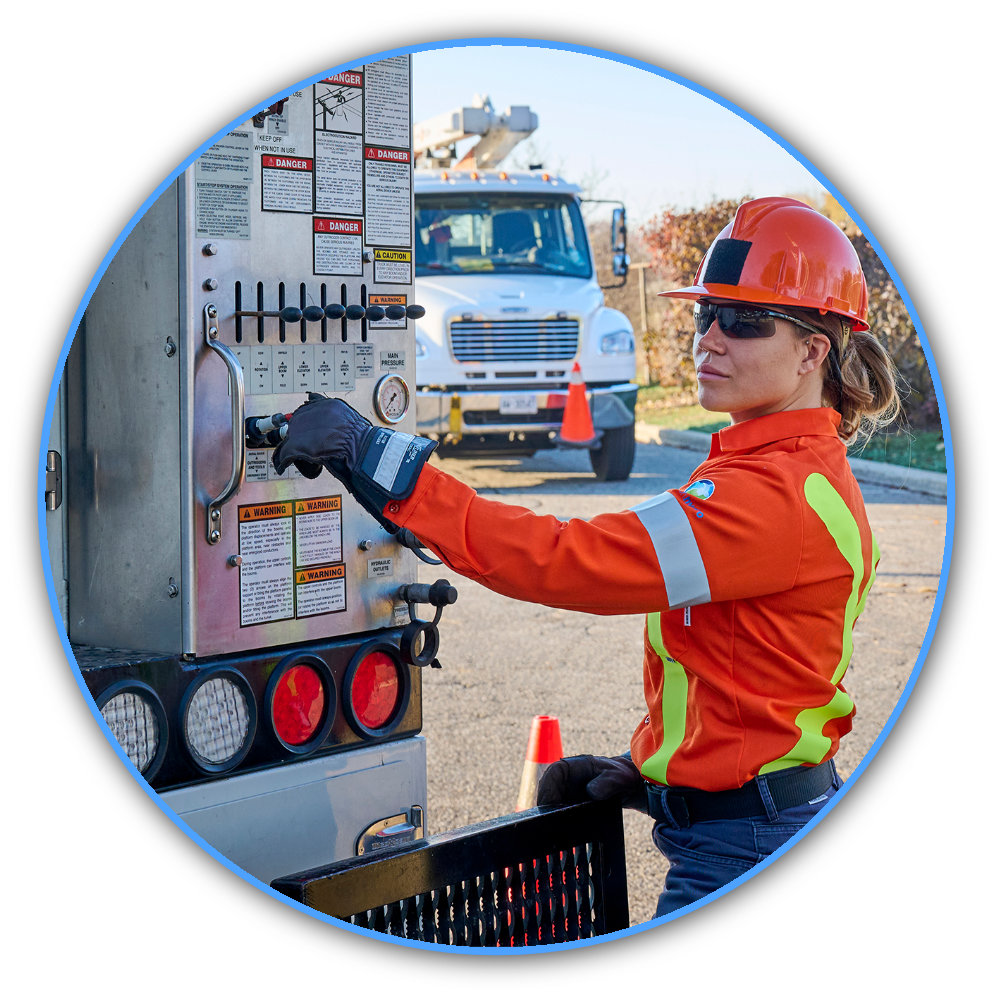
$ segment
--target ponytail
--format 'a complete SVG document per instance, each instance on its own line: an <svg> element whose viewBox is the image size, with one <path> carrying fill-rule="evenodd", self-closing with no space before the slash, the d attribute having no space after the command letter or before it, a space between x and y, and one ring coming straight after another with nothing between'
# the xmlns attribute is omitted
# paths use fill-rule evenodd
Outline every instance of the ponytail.
<svg viewBox="0 0 997 997"><path fill-rule="evenodd" d="M802 318L824 331L832 345L824 364L823 404L836 410L842 415L837 434L847 445L858 439L866 439L896 419L902 409L897 387L898 373L891 357L879 340L868 331L854 331L850 329L850 322L832 313L821 314L809 309L783 308L785 312Z"/></svg>

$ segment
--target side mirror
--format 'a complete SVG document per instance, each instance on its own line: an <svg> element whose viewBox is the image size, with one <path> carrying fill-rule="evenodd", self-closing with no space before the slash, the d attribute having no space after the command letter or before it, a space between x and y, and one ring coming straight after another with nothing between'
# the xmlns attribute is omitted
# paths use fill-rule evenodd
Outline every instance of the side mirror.
<svg viewBox="0 0 997 997"><path fill-rule="evenodd" d="M617 252L613 254L613 272L616 277L626 277L629 269L630 262L630 258L628 254L621 252Z"/></svg>
<svg viewBox="0 0 997 997"><path fill-rule="evenodd" d="M612 249L614 253L625 253L627 240L626 233L626 215L625 208L621 206L614 209L612 215L611 235L612 245Z"/></svg>

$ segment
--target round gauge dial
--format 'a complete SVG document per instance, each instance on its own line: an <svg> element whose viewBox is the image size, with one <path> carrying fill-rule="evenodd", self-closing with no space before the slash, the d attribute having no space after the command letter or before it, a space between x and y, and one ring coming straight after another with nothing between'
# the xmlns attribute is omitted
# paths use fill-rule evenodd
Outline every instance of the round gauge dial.
<svg viewBox="0 0 997 997"><path fill-rule="evenodd" d="M408 385L402 377L397 375L386 375L377 382L374 393L374 406L379 417L384 421L391 424L398 423L404 416L408 410L410 402L410 393Z"/></svg>

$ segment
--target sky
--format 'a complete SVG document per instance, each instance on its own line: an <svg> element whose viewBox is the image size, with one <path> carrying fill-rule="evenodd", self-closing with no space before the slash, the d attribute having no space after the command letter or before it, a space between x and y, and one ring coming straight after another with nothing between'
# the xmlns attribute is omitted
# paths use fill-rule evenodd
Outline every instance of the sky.
<svg viewBox="0 0 997 997"><path fill-rule="evenodd" d="M541 154L544 166L575 182L600 178L591 196L625 201L630 222L645 221L666 206L696 207L712 199L771 194L817 194L825 188L783 145L719 100L731 100L725 94L712 95L693 80L608 53L589 48L574 50L510 43L439 48L412 54L413 118L417 122L472 103L476 94L488 95L499 114L511 105L526 104L539 116L538 130L506 158L510 164L531 144ZM473 143L467 139L460 151Z"/></svg>

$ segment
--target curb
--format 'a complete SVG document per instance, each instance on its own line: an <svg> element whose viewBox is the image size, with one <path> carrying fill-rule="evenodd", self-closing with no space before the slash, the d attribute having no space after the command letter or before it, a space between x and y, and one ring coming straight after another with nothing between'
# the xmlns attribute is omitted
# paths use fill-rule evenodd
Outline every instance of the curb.
<svg viewBox="0 0 997 997"><path fill-rule="evenodd" d="M857 480L869 483L945 498L947 494L947 474L940 472L933 472L859 458L849 457L849 463ZM652 443L707 453L710 447L711 435L693 430L675 430L658 427L638 421L635 428L636 441L643 443Z"/></svg>

